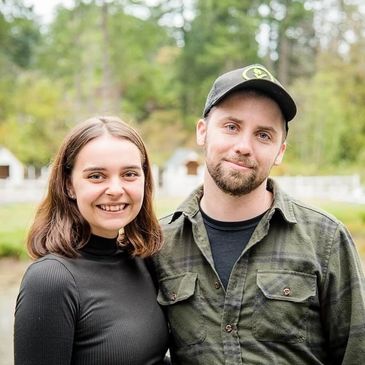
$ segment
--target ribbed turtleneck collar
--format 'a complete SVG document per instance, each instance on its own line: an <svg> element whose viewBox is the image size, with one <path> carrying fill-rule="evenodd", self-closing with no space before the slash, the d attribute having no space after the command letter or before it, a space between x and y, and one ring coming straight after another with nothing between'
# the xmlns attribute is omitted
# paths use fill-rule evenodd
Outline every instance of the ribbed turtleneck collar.
<svg viewBox="0 0 365 365"><path fill-rule="evenodd" d="M112 255L119 251L119 250L117 242L117 237L111 239L103 237L98 236L91 234L89 242L80 250L83 252L89 254L100 256L107 256Z"/></svg>

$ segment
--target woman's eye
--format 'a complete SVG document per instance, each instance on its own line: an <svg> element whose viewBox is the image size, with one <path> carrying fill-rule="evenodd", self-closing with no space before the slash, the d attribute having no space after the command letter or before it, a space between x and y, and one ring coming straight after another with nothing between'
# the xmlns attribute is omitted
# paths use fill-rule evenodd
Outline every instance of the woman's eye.
<svg viewBox="0 0 365 365"><path fill-rule="evenodd" d="M90 175L89 174L88 179L93 180L101 180L103 177L103 175L99 173L94 173Z"/></svg>
<svg viewBox="0 0 365 365"><path fill-rule="evenodd" d="M139 173L138 173L134 171L127 171L124 175L124 177L131 179L135 178L139 176Z"/></svg>

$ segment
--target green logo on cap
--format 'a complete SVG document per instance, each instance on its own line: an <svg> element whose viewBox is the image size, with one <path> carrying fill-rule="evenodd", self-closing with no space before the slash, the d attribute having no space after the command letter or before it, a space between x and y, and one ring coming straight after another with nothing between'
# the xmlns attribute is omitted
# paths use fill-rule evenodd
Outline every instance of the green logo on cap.
<svg viewBox="0 0 365 365"><path fill-rule="evenodd" d="M249 66L243 70L242 75L242 76L245 80L258 79L268 79L273 82L278 83L278 82L274 77L267 69L262 66L258 65L251 65L253 66Z"/></svg>

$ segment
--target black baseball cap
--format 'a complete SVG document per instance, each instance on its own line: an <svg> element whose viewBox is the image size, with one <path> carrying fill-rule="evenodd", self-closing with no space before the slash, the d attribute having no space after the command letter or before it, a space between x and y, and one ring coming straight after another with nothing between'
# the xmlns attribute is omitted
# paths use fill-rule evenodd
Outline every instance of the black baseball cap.
<svg viewBox="0 0 365 365"><path fill-rule="evenodd" d="M295 117L297 110L296 105L293 99L276 78L263 66L259 64L254 64L246 67L233 70L218 77L215 81L208 95L204 109L203 116L206 117L212 107L218 104L229 94L234 91L242 89L255 89L261 91L268 96L275 100L281 109L285 119L288 122Z"/></svg>

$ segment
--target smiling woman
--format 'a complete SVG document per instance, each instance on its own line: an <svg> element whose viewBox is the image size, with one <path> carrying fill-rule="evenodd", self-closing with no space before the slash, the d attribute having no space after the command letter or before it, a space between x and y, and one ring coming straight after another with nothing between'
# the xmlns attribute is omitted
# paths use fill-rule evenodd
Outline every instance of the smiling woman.
<svg viewBox="0 0 365 365"><path fill-rule="evenodd" d="M114 137L107 133L89 142L81 151L76 158L68 189L68 193L76 202L81 215L88 221L92 233L106 237L113 238L117 236L120 228L125 226L136 217L141 208L144 194L144 185L145 181L141 159L141 154L136 145L129 141Z"/></svg>
<svg viewBox="0 0 365 365"><path fill-rule="evenodd" d="M154 285L142 257L147 257L158 251L162 243L161 232L152 207L152 174L145 146L136 131L115 117L100 117L90 119L79 125L67 136L61 146L53 164L46 198L40 205L28 237L28 251L36 260L25 273L16 305L14 335L15 365L30 364L44 365L53 364L162 364L167 347L167 328L163 314L157 303Z"/></svg>

